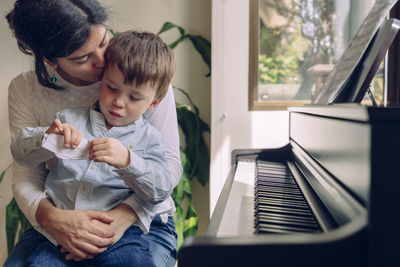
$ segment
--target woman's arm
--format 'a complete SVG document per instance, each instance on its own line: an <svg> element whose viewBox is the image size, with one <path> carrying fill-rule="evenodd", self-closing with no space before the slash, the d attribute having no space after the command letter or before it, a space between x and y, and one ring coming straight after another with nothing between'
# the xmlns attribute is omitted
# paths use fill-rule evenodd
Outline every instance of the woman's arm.
<svg viewBox="0 0 400 267"><path fill-rule="evenodd" d="M171 84L166 95L160 103L154 110L145 112L144 117L146 119L157 129L163 138L164 144L165 155L170 169L172 182L171 180L170 187L172 188L163 188L167 191L172 191L178 183L182 174L182 168L180 158L180 146L177 117L175 101L172 87Z"/></svg>

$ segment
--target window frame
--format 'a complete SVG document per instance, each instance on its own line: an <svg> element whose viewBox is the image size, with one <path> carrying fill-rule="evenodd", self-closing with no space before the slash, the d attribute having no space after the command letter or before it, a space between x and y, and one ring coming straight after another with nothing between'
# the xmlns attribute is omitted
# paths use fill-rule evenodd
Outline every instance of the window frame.
<svg viewBox="0 0 400 267"><path fill-rule="evenodd" d="M248 102L249 111L281 110L286 110L290 106L302 106L306 104L310 104L312 100L306 101L276 101L262 102L258 101L258 88L259 84L258 69L259 38L259 0L249 0L249 8L250 12L249 21L249 73L248 88L249 96L248 94L249 104Z"/></svg>

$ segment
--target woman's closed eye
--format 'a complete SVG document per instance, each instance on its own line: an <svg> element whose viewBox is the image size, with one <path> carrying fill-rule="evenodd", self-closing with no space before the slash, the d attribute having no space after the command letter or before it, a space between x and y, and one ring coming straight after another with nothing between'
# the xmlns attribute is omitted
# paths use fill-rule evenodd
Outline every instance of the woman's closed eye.
<svg viewBox="0 0 400 267"><path fill-rule="evenodd" d="M89 58L89 56L87 55L84 57L80 58L80 59L75 61L75 63L79 64L83 64L87 62L88 62Z"/></svg>
<svg viewBox="0 0 400 267"><path fill-rule="evenodd" d="M108 90L112 92L116 92L117 90L117 89L112 87L109 85L107 85Z"/></svg>

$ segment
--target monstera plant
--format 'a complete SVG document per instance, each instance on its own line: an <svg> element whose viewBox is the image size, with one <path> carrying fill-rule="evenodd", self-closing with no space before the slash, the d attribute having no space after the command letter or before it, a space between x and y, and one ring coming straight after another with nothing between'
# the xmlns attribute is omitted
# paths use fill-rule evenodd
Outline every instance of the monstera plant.
<svg viewBox="0 0 400 267"><path fill-rule="evenodd" d="M198 216L192 202L191 183L192 179L197 179L203 186L209 182L209 171L210 157L209 152L203 137L203 132L210 132L209 126L199 117L199 110L190 97L182 88L173 87L176 91L185 95L190 105L176 103L178 122L180 127L184 135L186 143L186 148L181 147L181 158L183 169L183 174L177 187L176 187L172 196L174 200L177 211L175 218L176 227L178 234L178 249L185 238L196 234L198 227ZM172 29L177 29L180 35L176 41L172 42L169 46L173 49L180 43L188 39L210 69L206 77L210 76L211 72L211 42L201 36L189 34L181 27L169 22L165 22L158 34L161 34Z"/></svg>
<svg viewBox="0 0 400 267"><path fill-rule="evenodd" d="M173 193L172 198L174 199L177 212L175 216L176 229L178 233L178 249L185 238L196 234L198 227L198 216L192 202L191 183L193 179L197 179L203 186L207 184L209 180L209 169L210 159L209 152L203 137L203 132L210 132L209 126L199 117L199 111L197 107L193 102L188 94L183 89L173 86L174 90L184 95L190 104L184 104L176 103L178 123L184 135L185 147L181 147L180 155L183 168L183 173L179 183ZM26 230L30 228L30 224L19 208L14 198L13 198L6 208L6 227L8 251L10 252L22 233ZM205 75L210 77L211 69L211 45L209 41L198 35L192 35L188 33L182 28L170 22L165 22L158 34L174 29L178 29L180 35L178 39L169 45L173 49L180 43L186 40L190 40L196 50L200 55L209 68L209 73ZM0 184L4 176L7 170L4 170L0 175ZM118 34L117 32L110 30L113 35Z"/></svg>

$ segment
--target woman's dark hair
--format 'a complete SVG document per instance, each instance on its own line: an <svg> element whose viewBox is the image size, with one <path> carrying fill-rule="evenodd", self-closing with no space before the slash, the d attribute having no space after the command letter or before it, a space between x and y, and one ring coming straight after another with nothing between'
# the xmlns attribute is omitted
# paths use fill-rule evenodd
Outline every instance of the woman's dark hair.
<svg viewBox="0 0 400 267"><path fill-rule="evenodd" d="M44 59L53 61L57 58L69 56L88 41L91 31L91 26L104 24L107 19L107 15L104 8L95 0L16 0L14 7L6 16L9 26L16 38L20 49L23 53L35 56L35 70L39 83L44 86L56 89L63 89L50 81L50 78L45 66Z"/></svg>

